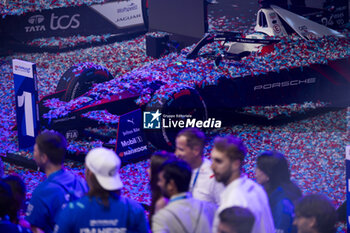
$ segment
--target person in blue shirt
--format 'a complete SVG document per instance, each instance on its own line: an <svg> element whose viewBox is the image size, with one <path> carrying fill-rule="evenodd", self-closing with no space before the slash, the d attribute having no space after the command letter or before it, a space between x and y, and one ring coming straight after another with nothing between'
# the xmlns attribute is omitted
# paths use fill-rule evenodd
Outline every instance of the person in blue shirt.
<svg viewBox="0 0 350 233"><path fill-rule="evenodd" d="M1 158L0 159L0 178L4 176L4 165Z"/></svg>
<svg viewBox="0 0 350 233"><path fill-rule="evenodd" d="M267 194L269 199L269 203L273 217L276 232L281 233L291 233L293 229L293 224L294 206L292 201L288 197L286 193L283 188L283 174L286 172L281 170L286 168L281 164L284 163L284 158L282 154L278 152L274 151L266 151L258 156L257 161L256 176L257 182L263 186Z"/></svg>
<svg viewBox="0 0 350 233"><path fill-rule="evenodd" d="M26 188L25 184L21 178L19 176L15 175L10 175L4 178L3 177L3 181L8 184L11 188L12 194L14 201L12 205L11 206L9 217L10 217L10 221L19 225L22 218L20 218L20 212L21 214L24 209L25 211L26 192Z"/></svg>
<svg viewBox="0 0 350 233"><path fill-rule="evenodd" d="M33 232L38 233L42 232L49 233L53 232L58 212L70 201L82 197L87 191L87 186L85 181L71 172L63 169L63 162L65 157L67 145L66 140L60 133L53 131L45 131L37 136L33 156L35 161L38 166L46 175L47 179L40 184L37 187L32 194L32 197L27 207L26 215L26 219L29 223Z"/></svg>
<svg viewBox="0 0 350 233"><path fill-rule="evenodd" d="M23 227L17 224L15 224L10 221L10 217L12 208L15 204L15 200L10 185L1 180L0 181L0 232L5 233L30 233L32 232L28 229Z"/></svg>
<svg viewBox="0 0 350 233"><path fill-rule="evenodd" d="M144 210L142 206L136 202L120 195L120 190L123 186L119 173L119 170L121 162L118 156L111 150L102 147L93 149L88 153L85 159L85 176L90 189L87 195L80 199L70 203L63 210L60 214L55 229L54 233L70 233L113 232L148 233L149 229Z"/></svg>

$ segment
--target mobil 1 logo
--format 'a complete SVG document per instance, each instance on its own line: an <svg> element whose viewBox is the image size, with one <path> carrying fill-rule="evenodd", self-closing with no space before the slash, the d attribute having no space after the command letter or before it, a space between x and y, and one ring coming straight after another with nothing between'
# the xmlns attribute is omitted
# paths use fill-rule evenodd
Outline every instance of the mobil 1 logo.
<svg viewBox="0 0 350 233"><path fill-rule="evenodd" d="M116 146L116 152L123 162L128 162L131 160L139 158L148 154L147 140L144 135L142 127L142 114L141 109L138 109L120 116L117 135Z"/></svg>

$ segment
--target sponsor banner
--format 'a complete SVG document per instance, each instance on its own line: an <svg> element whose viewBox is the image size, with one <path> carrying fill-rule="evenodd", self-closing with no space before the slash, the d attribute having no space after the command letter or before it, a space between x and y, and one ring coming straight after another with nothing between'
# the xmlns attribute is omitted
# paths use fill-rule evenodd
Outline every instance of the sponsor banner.
<svg viewBox="0 0 350 233"><path fill-rule="evenodd" d="M148 150L147 143L146 139L142 130L142 118L141 109L136 110L120 116L117 135L116 147L116 151L117 155L121 158L123 162L127 162L132 159L136 159L144 156L148 154Z"/></svg>
<svg viewBox="0 0 350 233"><path fill-rule="evenodd" d="M347 184L346 190L347 200L348 200L350 200L350 145L348 146L346 146L346 186ZM347 229L350 229L350 202L348 201L347 202Z"/></svg>
<svg viewBox="0 0 350 233"><path fill-rule="evenodd" d="M90 6L91 8L105 17L111 22L119 28L123 28L133 26L142 25L144 24L142 8L142 0L135 0L133 1L123 1Z"/></svg>
<svg viewBox="0 0 350 233"><path fill-rule="evenodd" d="M33 78L34 76L33 67L34 69L35 65L36 64L20 60L14 59L13 62L13 74L16 75L25 77L29 78Z"/></svg>
<svg viewBox="0 0 350 233"><path fill-rule="evenodd" d="M38 134L39 128L39 113L38 109L37 78L36 68L36 64L15 59L13 61L13 67L14 85L15 91L16 113L18 134L19 146L19 150L25 149L32 150L35 143L35 139Z"/></svg>
<svg viewBox="0 0 350 233"><path fill-rule="evenodd" d="M129 1L113 2L88 6L84 5L76 7L58 8L27 13L19 16L7 16L3 19L0 19L1 32L20 40L25 41L38 38L57 36L64 37L78 35L88 35L133 33L146 31L146 27L144 23L144 16L143 12L145 11L143 0L127 0Z"/></svg>

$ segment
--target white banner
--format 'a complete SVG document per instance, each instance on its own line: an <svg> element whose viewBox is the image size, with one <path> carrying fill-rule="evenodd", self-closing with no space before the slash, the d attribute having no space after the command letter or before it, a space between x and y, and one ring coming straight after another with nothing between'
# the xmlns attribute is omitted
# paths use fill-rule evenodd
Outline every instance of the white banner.
<svg viewBox="0 0 350 233"><path fill-rule="evenodd" d="M93 5L89 7L94 10L103 16L118 27L120 28L138 25L142 25L144 23L143 19L142 8L142 0L129 0L131 1L126 1L106 3L102 5Z"/></svg>
<svg viewBox="0 0 350 233"><path fill-rule="evenodd" d="M19 75L30 78L33 78L33 67L34 63L29 62L16 59L13 59L13 74Z"/></svg>

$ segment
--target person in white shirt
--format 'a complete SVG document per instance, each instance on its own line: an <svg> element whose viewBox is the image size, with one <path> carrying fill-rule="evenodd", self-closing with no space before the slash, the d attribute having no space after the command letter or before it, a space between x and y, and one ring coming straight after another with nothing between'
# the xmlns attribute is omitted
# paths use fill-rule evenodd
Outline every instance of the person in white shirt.
<svg viewBox="0 0 350 233"><path fill-rule="evenodd" d="M192 169L192 173L190 187L190 191L193 197L199 200L211 202L218 206L219 206L220 202L220 195L224 188L223 184L216 182L212 169L210 168L211 164L210 160L209 160L203 156L203 152L205 141L205 136L203 132L196 128L186 128L179 132L176 139L176 146L175 155L179 158L185 161L190 165Z"/></svg>
<svg viewBox="0 0 350 233"><path fill-rule="evenodd" d="M211 233L212 225L216 209L216 207L213 203L202 201L192 198L191 194L188 192L191 176L191 167L184 161L182 160L166 161L159 169L158 178L158 185L160 188L164 197L169 198L169 203L163 208L158 211L152 218L152 233L164 233L168 232L175 233Z"/></svg>
<svg viewBox="0 0 350 233"><path fill-rule="evenodd" d="M213 227L213 232L216 233L218 228L219 220L218 215L226 208L234 206L238 206L249 209L254 214L255 222L251 233L274 233L275 231L273 220L269 204L267 195L262 187L247 177L247 175L241 172L246 152L246 149L243 143L240 139L231 136L217 137L214 141L214 146L211 152L212 167L216 180L224 184L225 188L221 195L221 202L215 217Z"/></svg>

